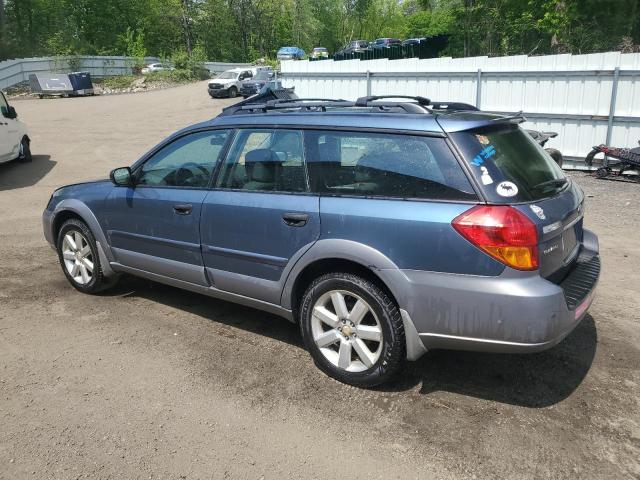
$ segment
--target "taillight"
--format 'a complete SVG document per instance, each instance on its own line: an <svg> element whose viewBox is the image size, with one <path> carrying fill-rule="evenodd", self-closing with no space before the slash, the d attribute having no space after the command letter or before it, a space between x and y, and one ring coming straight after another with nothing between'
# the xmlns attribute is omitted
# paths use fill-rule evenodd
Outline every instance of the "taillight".
<svg viewBox="0 0 640 480"><path fill-rule="evenodd" d="M535 270L539 267L538 254L538 238L536 226L527 216L510 206L493 206L477 205L454 219L452 225L459 233L474 245L503 263L518 270Z"/></svg>

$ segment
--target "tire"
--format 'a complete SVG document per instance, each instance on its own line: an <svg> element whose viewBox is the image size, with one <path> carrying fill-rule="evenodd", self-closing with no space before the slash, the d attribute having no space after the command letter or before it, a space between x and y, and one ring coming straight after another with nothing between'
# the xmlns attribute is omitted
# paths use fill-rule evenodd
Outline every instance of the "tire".
<svg viewBox="0 0 640 480"><path fill-rule="evenodd" d="M599 150L594 149L593 150L589 152L589 153L585 158L585 164L590 167L591 166L593 165L593 161L596 154L601 152L597 151Z"/></svg>
<svg viewBox="0 0 640 480"><path fill-rule="evenodd" d="M20 146L20 153L18 159L19 161L25 163L33 161L31 150L30 152L30 144L29 140L26 136L22 138Z"/></svg>
<svg viewBox="0 0 640 480"><path fill-rule="evenodd" d="M551 148L544 149L547 151L547 152L553 159L558 165L558 166L562 168L563 164L563 158L562 154L559 150Z"/></svg>
<svg viewBox="0 0 640 480"><path fill-rule="evenodd" d="M234 98L237 96L238 92L237 88L235 87L230 87L228 91L228 97L230 98Z"/></svg>
<svg viewBox="0 0 640 480"><path fill-rule="evenodd" d="M360 387L372 387L390 380L403 365L406 359L405 333L399 310L393 299L372 282L351 273L330 273L317 278L304 293L301 303L299 318L303 340L317 367L329 376L341 382ZM336 303L340 306L344 314L337 314Z"/></svg>
<svg viewBox="0 0 640 480"><path fill-rule="evenodd" d="M88 226L81 220L73 218L64 222L58 234L56 248L60 264L67 279L76 290L89 294L94 294L102 291L116 284L117 278L108 279L104 276L101 266L97 248L95 238ZM78 248L77 242L81 244L81 248ZM82 251L87 251L83 256ZM88 266L93 265L92 270ZM68 241L70 236L72 241Z"/></svg>
<svg viewBox="0 0 640 480"><path fill-rule="evenodd" d="M594 176L599 179L602 179L607 177L611 172L611 171L609 167L600 167L595 171Z"/></svg>

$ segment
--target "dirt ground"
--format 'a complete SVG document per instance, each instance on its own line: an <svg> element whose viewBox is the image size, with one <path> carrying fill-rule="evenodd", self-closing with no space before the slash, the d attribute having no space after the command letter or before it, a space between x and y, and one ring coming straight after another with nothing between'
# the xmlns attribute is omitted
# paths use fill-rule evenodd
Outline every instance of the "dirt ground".
<svg viewBox="0 0 640 480"><path fill-rule="evenodd" d="M303 348L297 326L257 311L129 277L112 293L90 297L74 291L64 278L55 255L42 236L40 216L54 187L107 175L111 168L128 164L168 134L187 124L213 117L229 100L210 100L203 83L159 91L107 97L17 101L13 104L30 129L35 157L33 164L0 164L0 479L67 479L90 478L130 479L463 478L640 478L640 185L596 180L584 174L572 174L587 194L586 226L599 234L604 268L597 296L588 316L567 340L548 352L526 356L433 351L409 366L395 383L370 391L344 386L320 374Z"/></svg>

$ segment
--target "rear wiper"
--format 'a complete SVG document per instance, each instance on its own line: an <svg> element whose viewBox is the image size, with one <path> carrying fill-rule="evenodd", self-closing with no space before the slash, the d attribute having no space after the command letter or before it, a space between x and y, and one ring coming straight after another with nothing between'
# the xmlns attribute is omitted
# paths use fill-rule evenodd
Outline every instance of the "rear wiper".
<svg viewBox="0 0 640 480"><path fill-rule="evenodd" d="M542 182L531 187L531 189L535 190L542 189L548 187L561 187L565 185L568 181L565 177L560 179L554 179Z"/></svg>

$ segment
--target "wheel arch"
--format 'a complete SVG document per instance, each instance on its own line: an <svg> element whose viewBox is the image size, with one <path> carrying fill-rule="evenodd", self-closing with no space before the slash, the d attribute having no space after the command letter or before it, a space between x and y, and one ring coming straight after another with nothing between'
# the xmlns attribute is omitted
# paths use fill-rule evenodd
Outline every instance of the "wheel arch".
<svg viewBox="0 0 640 480"><path fill-rule="evenodd" d="M99 254L104 275L108 277L115 274L110 266L110 262L115 260L106 237L97 219L89 207L84 203L75 199L67 199L59 203L55 210L51 224L51 231L54 244L57 244L57 240L60 229L64 222L71 218L76 218L82 221L88 226L95 238Z"/></svg>
<svg viewBox="0 0 640 480"><path fill-rule="evenodd" d="M309 284L317 277L324 274L337 271L357 274L373 282L388 294L400 307L400 300L397 288L386 274L387 270L398 271L398 267L387 257L377 250L369 246L348 240L320 240L303 255L290 272L285 283L281 299L282 306L293 311L295 317L300 300Z"/></svg>

